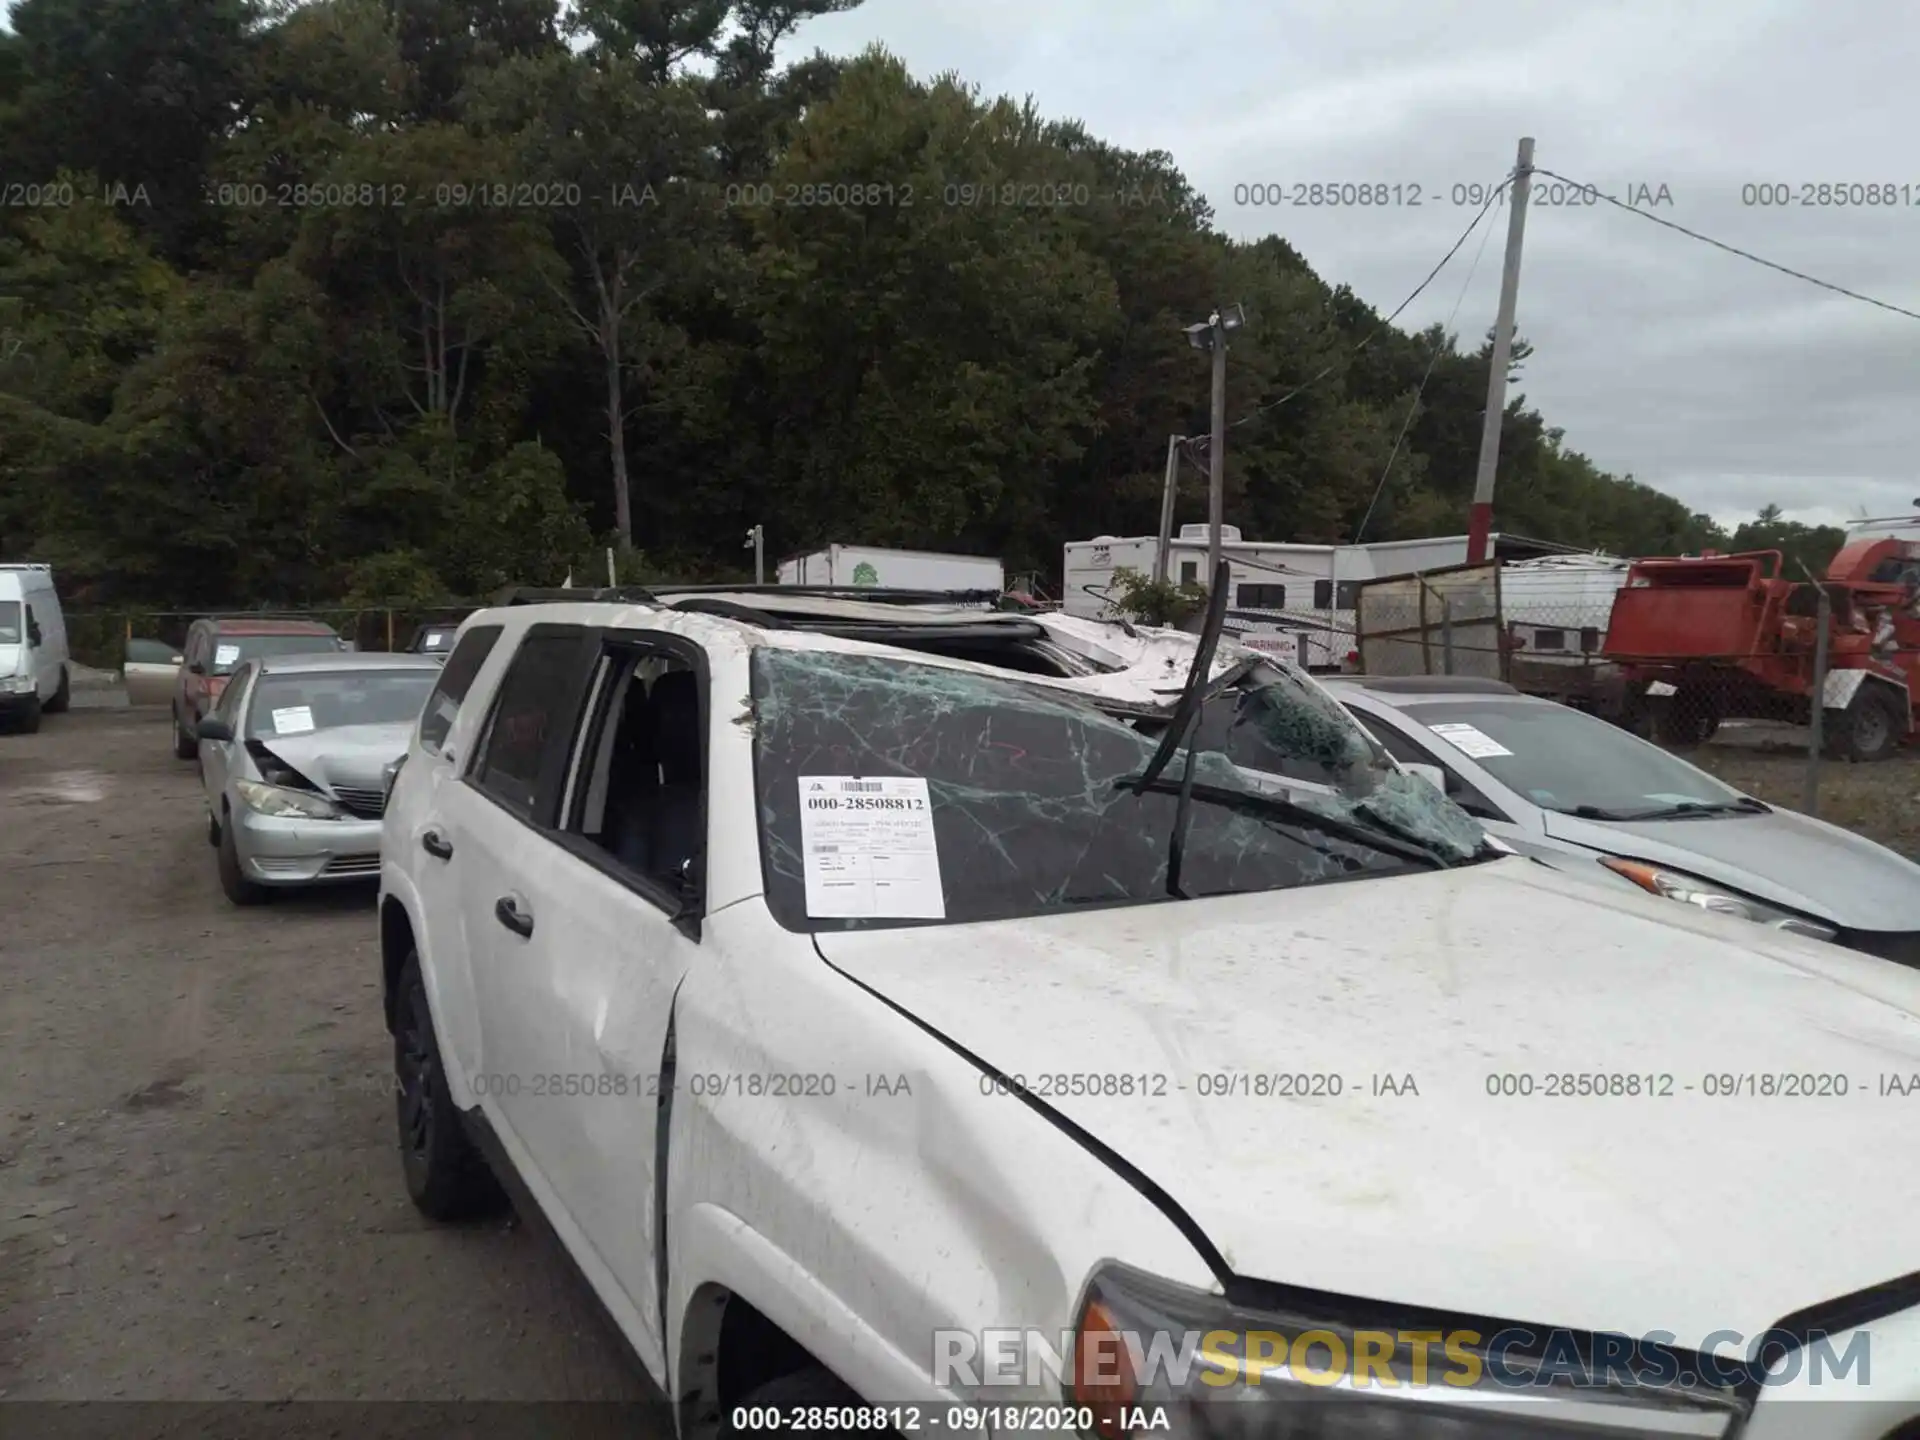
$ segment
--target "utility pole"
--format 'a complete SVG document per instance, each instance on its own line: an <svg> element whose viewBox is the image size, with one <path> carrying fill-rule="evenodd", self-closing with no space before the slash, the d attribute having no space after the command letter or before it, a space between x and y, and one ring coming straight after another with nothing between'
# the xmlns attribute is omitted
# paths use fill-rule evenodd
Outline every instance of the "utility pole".
<svg viewBox="0 0 1920 1440"><path fill-rule="evenodd" d="M1222 556L1222 530L1224 502L1225 401L1227 335L1245 325L1244 307L1236 304L1215 310L1206 322L1185 327L1191 345L1198 349L1210 350L1212 361L1211 430L1208 452L1209 468L1209 584L1217 582Z"/></svg>
<svg viewBox="0 0 1920 1440"><path fill-rule="evenodd" d="M1534 139L1527 137L1520 140L1510 202L1509 226L1490 370L1487 401L1474 495L1469 517L1467 564L1478 564L1486 561L1492 522L1492 508L1519 281L1524 225L1533 165Z"/></svg>
<svg viewBox="0 0 1920 1440"><path fill-rule="evenodd" d="M755 561L755 586L764 585L764 527L757 523L748 531L743 548L753 548Z"/></svg>
<svg viewBox="0 0 1920 1440"><path fill-rule="evenodd" d="M1225 332L1217 312L1213 320L1212 379L1209 461L1209 532L1208 573L1213 583L1219 583L1222 558L1222 530L1224 506L1224 468L1226 384L1226 345Z"/></svg>
<svg viewBox="0 0 1920 1440"><path fill-rule="evenodd" d="M1169 439L1156 555L1153 578L1156 584L1164 584L1168 577L1171 538L1179 464L1179 446L1183 443L1184 437L1170 434Z"/></svg>

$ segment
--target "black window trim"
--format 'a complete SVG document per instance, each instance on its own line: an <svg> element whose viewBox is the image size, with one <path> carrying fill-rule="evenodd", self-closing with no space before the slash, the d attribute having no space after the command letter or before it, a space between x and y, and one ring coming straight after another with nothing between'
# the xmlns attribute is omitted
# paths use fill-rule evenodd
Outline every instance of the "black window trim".
<svg viewBox="0 0 1920 1440"><path fill-rule="evenodd" d="M488 709L479 736L461 765L457 779L506 814L537 831L552 831L551 814L557 802L551 775L556 768L563 769L570 757L571 739L578 726L581 707L598 662L597 629L584 621L534 623L520 633L488 701ZM553 700L549 710L558 730L570 736L567 745L555 747L550 736L539 761L529 813L523 813L489 789L476 772L489 751L492 734L513 668L527 645L534 639L575 632L578 647L567 688Z"/></svg>
<svg viewBox="0 0 1920 1440"><path fill-rule="evenodd" d="M570 787L598 754L610 715L610 698L602 675L622 651L662 654L686 662L696 678L701 740L699 830L701 840L696 877L702 900L677 921L680 931L696 943L700 942L709 854L711 783L711 679L709 657L699 644L677 633L621 627L602 627L592 631L593 657L566 761L554 774L550 826L534 826L568 852L672 918L680 911L681 898L664 884L625 866L601 845L570 828L586 798L584 789L573 795L572 813L560 813Z"/></svg>
<svg viewBox="0 0 1920 1440"><path fill-rule="evenodd" d="M445 739L450 738L452 727L479 677L498 647L507 627L502 623L496 622L477 626L458 636L441 667L440 678L431 691L415 727L415 738L423 752L438 759L444 756ZM435 745L428 745L423 728L433 701L442 691L447 671L459 646L471 638L482 635L490 636L480 659L460 696L454 698L455 712L448 726L448 735ZM490 715L481 738L490 727Z"/></svg>
<svg viewBox="0 0 1920 1440"><path fill-rule="evenodd" d="M211 714L218 719L223 706L227 706L231 695L231 708L227 722L239 739L245 727L252 700L250 689L259 672L254 660L243 660L230 677L221 697L212 708Z"/></svg>

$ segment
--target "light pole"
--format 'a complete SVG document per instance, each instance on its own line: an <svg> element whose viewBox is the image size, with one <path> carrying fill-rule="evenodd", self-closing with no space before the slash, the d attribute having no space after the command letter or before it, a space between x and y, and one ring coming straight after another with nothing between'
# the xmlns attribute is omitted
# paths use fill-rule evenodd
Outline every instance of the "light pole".
<svg viewBox="0 0 1920 1440"><path fill-rule="evenodd" d="M756 523L747 533L743 548L753 548L755 559L755 586L764 585L764 527Z"/></svg>
<svg viewBox="0 0 1920 1440"><path fill-rule="evenodd" d="M1184 327L1189 341L1194 348L1212 352L1211 430L1209 448L1209 544L1208 575L1217 581L1222 555L1222 528L1224 500L1225 392L1227 335L1246 324L1243 306L1237 304L1215 310L1206 322Z"/></svg>

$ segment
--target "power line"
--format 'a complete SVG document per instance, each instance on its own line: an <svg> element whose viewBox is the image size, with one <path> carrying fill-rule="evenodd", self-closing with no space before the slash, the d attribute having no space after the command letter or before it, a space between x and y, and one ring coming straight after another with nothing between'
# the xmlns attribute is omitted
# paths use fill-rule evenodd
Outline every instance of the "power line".
<svg viewBox="0 0 1920 1440"><path fill-rule="evenodd" d="M1442 336L1434 348L1393 446L1368 508L1354 534L1353 543L1359 544L1392 473L1392 468L1419 409L1421 399L1440 358L1450 349L1447 339L1475 275L1493 229L1489 227L1483 232L1480 245L1447 320L1442 327Z"/></svg>
<svg viewBox="0 0 1920 1440"><path fill-rule="evenodd" d="M1698 241L1762 266L1837 294L1919 321L1920 313L1849 289L1781 264L1688 228L1600 192L1596 187L1569 179L1550 170L1535 166L1533 173L1559 180L1622 210Z"/></svg>
<svg viewBox="0 0 1920 1440"><path fill-rule="evenodd" d="M1418 298L1460 250L1514 179L1510 171L1499 183L1490 187L1487 199L1473 219L1435 266L1405 299L1347 354L1277 399L1252 411L1229 425L1228 429L1238 428L1285 404L1349 363L1391 326L1396 319Z"/></svg>

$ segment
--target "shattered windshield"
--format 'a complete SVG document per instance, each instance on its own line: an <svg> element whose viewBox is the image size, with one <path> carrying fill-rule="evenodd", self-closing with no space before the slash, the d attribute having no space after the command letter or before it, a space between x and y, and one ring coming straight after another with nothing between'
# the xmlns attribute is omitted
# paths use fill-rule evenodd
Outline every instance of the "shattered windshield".
<svg viewBox="0 0 1920 1440"><path fill-rule="evenodd" d="M882 926L929 920L961 923L1040 915L1085 906L1165 901L1183 752L1168 769L1165 786L1137 794L1122 782L1142 774L1157 737L1066 691L877 655L762 647L752 657L756 774L768 906L782 925L798 930ZM1361 876L1412 873L1479 855L1485 840L1478 826L1425 782L1400 773L1335 704L1286 672L1263 665L1203 715L1194 802L1179 884L1189 898L1289 888Z"/></svg>

